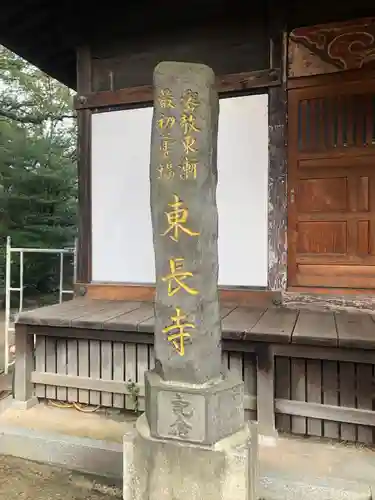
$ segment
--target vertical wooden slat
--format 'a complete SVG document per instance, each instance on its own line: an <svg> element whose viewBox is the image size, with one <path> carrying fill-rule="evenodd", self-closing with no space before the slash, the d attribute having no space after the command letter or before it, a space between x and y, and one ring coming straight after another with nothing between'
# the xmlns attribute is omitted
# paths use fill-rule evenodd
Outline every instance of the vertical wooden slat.
<svg viewBox="0 0 375 500"><path fill-rule="evenodd" d="M67 375L67 343L66 339L60 338L56 338L56 345L57 367L57 373L63 375ZM57 399L60 401L67 401L67 387L57 387Z"/></svg>
<svg viewBox="0 0 375 500"><path fill-rule="evenodd" d="M229 369L232 374L237 377L241 380L243 380L243 354L240 352L230 352L229 355Z"/></svg>
<svg viewBox="0 0 375 500"><path fill-rule="evenodd" d="M330 405L338 405L338 363L335 361L322 361L323 369L323 403ZM339 424L334 422L324 421L323 424L324 433L324 437L335 438L339 438Z"/></svg>
<svg viewBox="0 0 375 500"><path fill-rule="evenodd" d="M307 401L322 404L322 397L321 389L322 383L322 366L320 360L306 360L307 389ZM315 436L322 436L322 419L307 418L307 434Z"/></svg>
<svg viewBox="0 0 375 500"><path fill-rule="evenodd" d="M46 371L50 373L56 373L57 362L56 357L56 339L52 337L46 337ZM52 386L46 385L46 398L49 399L56 400L56 386Z"/></svg>
<svg viewBox="0 0 375 500"><path fill-rule="evenodd" d="M130 382L136 383L137 377L136 354L136 344L132 343L125 343L125 376L126 384ZM134 400L131 395L125 397L125 408L130 410L134 410L135 406Z"/></svg>
<svg viewBox="0 0 375 500"><path fill-rule="evenodd" d="M318 108L317 110L318 100L316 99L311 99L308 101L309 113L309 121L308 125L309 133L309 151L317 151L317 118L318 118L317 114Z"/></svg>
<svg viewBox="0 0 375 500"><path fill-rule="evenodd" d="M342 148L344 145L345 140L344 137L344 103L344 97L340 96L336 99L336 113L335 117L337 125L337 147Z"/></svg>
<svg viewBox="0 0 375 500"><path fill-rule="evenodd" d="M229 353L226 351L222 351L222 358L223 372L226 373L228 372L229 368Z"/></svg>
<svg viewBox="0 0 375 500"><path fill-rule="evenodd" d="M306 361L303 359L299 359L291 358L291 399L298 401L306 401ZM291 423L292 432L298 434L306 434L306 418L304 417L292 416Z"/></svg>
<svg viewBox="0 0 375 500"><path fill-rule="evenodd" d="M90 373L90 377L96 379L100 379L100 372L101 374L100 365L101 360L100 345L100 341L94 340L89 340L89 351L90 367L89 365ZM101 404L101 395L99 391L90 391L89 396L90 404L96 406Z"/></svg>
<svg viewBox="0 0 375 500"><path fill-rule="evenodd" d="M340 362L339 365L339 372L340 394L340 406L355 408L355 367L354 363ZM341 426L341 439L348 441L356 441L356 427L354 424L342 423Z"/></svg>
<svg viewBox="0 0 375 500"><path fill-rule="evenodd" d="M37 335L35 339L35 368L37 372L41 373L46 372L46 337ZM35 389L36 397L45 399L46 395L46 386L43 384L36 384Z"/></svg>
<svg viewBox="0 0 375 500"><path fill-rule="evenodd" d="M356 147L363 147L366 143L365 119L366 107L366 95L356 95L355 98L355 114L356 132L354 140Z"/></svg>
<svg viewBox="0 0 375 500"><path fill-rule="evenodd" d="M299 151L307 151L310 147L309 126L308 128L309 123L308 103L306 100L301 100L298 104L298 124L299 146Z"/></svg>
<svg viewBox="0 0 375 500"><path fill-rule="evenodd" d="M253 354L248 353L244 353L243 363L244 379L244 388L245 394L252 396L257 396L256 373L256 361ZM248 419L253 420L257 419L256 411L248 411L246 415Z"/></svg>
<svg viewBox="0 0 375 500"><path fill-rule="evenodd" d="M317 102L317 148L320 152L325 150L325 130L326 114L326 110L325 106L324 99L318 99Z"/></svg>
<svg viewBox="0 0 375 500"><path fill-rule="evenodd" d="M373 103L375 99L373 95L370 94L366 95L365 108L366 130L366 144L368 147L372 147L374 136L374 109L375 107Z"/></svg>
<svg viewBox="0 0 375 500"><path fill-rule="evenodd" d="M148 368L148 346L145 344L136 344L137 358L137 382L139 386L144 386L144 375ZM140 398L138 408L141 412L145 410L145 403L144 398Z"/></svg>
<svg viewBox="0 0 375 500"><path fill-rule="evenodd" d="M89 377L89 340L78 340L78 366L79 376ZM78 400L80 403L89 404L89 391L80 389L78 391Z"/></svg>
<svg viewBox="0 0 375 500"><path fill-rule="evenodd" d="M125 385L125 357L124 344L120 342L113 342L113 379L117 381L124 381ZM113 406L116 408L125 409L125 399L123 395L119 394L113 394Z"/></svg>
<svg viewBox="0 0 375 500"><path fill-rule="evenodd" d="M112 368L113 364L112 359L112 342L108 341L101 341L101 378L105 380L112 380L113 378ZM101 402L102 406L108 407L112 407L112 393L106 392L101 392Z"/></svg>
<svg viewBox="0 0 375 500"><path fill-rule="evenodd" d="M343 124L343 139L344 145L348 147L352 147L354 143L355 139L356 122L355 119L355 111L354 104L355 106L355 101L353 96L346 96L342 98L343 106L341 113Z"/></svg>
<svg viewBox="0 0 375 500"><path fill-rule="evenodd" d="M334 113L334 109L335 103L333 99L325 97L324 99L325 117L324 129L325 139L325 148L328 150L333 149L336 145L336 135Z"/></svg>
<svg viewBox="0 0 375 500"><path fill-rule="evenodd" d="M153 370L155 366L155 356L154 349L153 345L149 345L148 347L149 351L149 370Z"/></svg>
<svg viewBox="0 0 375 500"><path fill-rule="evenodd" d="M74 375L74 376L78 375L78 344L77 340L70 339L67 341L68 357L68 375ZM78 402L78 390L74 388L68 388L68 402Z"/></svg>
<svg viewBox="0 0 375 500"><path fill-rule="evenodd" d="M277 356L275 359L275 390L276 388L275 398L291 400L291 381L290 358ZM276 414L276 428L282 432L291 432L291 417L288 415Z"/></svg>
<svg viewBox="0 0 375 500"><path fill-rule="evenodd" d="M373 365L367 364L359 364L356 365L356 392L357 408L364 409L373 410ZM358 441L367 444L373 444L373 428L366 426L358 425L357 429L358 435Z"/></svg>

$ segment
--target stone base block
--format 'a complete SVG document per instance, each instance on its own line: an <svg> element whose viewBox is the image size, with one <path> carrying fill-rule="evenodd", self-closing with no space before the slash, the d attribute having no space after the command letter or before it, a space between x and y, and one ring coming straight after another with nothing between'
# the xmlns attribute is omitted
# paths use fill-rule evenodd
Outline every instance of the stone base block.
<svg viewBox="0 0 375 500"><path fill-rule="evenodd" d="M211 446L205 446L166 440L159 440L152 438L146 417L143 415L138 419L134 436L124 436L124 448L123 452L124 466L123 500L257 500L258 466L258 453L257 428L255 423L246 423L241 430Z"/></svg>
<svg viewBox="0 0 375 500"><path fill-rule="evenodd" d="M33 397L29 399L24 401L15 399L13 400L12 405L13 407L18 409L25 410L29 409L37 405L39 401L37 397L33 396Z"/></svg>
<svg viewBox="0 0 375 500"><path fill-rule="evenodd" d="M151 435L157 439L174 439L199 444L210 445L236 432L244 426L244 388L242 380L230 375L223 379L203 386L165 382L154 370L145 373L146 412Z"/></svg>

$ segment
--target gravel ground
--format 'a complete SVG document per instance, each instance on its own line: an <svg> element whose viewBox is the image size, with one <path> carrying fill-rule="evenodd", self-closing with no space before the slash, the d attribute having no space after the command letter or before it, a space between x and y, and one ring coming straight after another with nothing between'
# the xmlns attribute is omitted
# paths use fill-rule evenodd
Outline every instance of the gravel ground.
<svg viewBox="0 0 375 500"><path fill-rule="evenodd" d="M52 466L32 462L7 456L0 456L0 500L58 500L62 499L67 500L103 500L118 499L122 497L121 490L117 487L111 486L92 477L72 472Z"/></svg>

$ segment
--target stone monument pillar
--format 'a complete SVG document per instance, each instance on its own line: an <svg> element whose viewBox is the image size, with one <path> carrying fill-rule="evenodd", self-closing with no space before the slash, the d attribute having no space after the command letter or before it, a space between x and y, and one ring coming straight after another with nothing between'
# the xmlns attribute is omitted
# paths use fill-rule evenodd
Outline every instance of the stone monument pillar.
<svg viewBox="0 0 375 500"><path fill-rule="evenodd" d="M154 111L152 127L150 172L151 190L151 207L156 267L155 331L155 369L145 374L146 413L137 421L137 436L124 439L124 500L254 500L257 465L256 437L244 421L243 394L243 381L223 373L221 353L221 326L218 293L218 218L216 201L217 169L216 165L219 104L214 74L209 67L199 64L162 62L154 70Z"/></svg>

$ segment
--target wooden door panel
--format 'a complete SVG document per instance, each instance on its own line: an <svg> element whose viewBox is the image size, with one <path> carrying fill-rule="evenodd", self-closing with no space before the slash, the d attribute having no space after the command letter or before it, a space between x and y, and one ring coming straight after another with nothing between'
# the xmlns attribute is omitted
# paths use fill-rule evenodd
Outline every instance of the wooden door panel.
<svg viewBox="0 0 375 500"><path fill-rule="evenodd" d="M288 284L294 286L348 288L375 288L375 81L370 89L367 84L364 93L359 81L355 86L351 81L349 92L344 82L334 93L331 87L289 90L289 143L288 186L289 194L288 217Z"/></svg>

